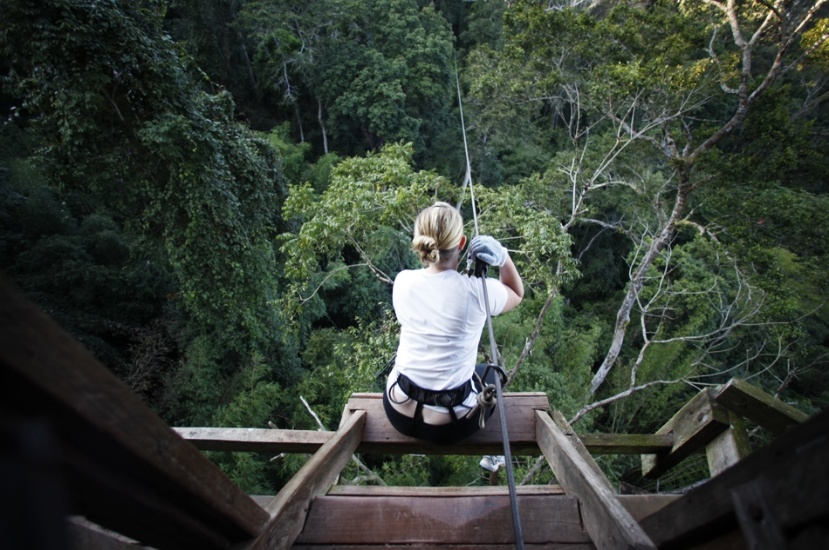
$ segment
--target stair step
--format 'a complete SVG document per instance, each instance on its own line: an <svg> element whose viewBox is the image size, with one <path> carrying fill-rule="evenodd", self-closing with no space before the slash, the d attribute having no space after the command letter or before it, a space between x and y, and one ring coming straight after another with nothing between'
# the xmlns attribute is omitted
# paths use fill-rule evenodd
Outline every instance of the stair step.
<svg viewBox="0 0 829 550"><path fill-rule="evenodd" d="M454 548L513 548L514 538L510 500L506 487L433 488L414 488L386 487L351 489L340 488L314 499L311 503L304 529L296 541L294 548L320 548L325 546L359 548L377 545L386 547L403 546ZM561 494L557 485L541 490L538 486L518 491L518 503L525 544L531 548L561 548L585 550L594 547L583 527L577 498Z"/></svg>

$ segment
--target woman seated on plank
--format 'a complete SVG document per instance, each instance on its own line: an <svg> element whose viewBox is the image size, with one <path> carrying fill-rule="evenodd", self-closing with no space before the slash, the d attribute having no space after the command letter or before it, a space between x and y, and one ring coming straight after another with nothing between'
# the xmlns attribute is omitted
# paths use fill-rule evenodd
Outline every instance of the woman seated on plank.
<svg viewBox="0 0 829 550"><path fill-rule="evenodd" d="M476 405L485 365L476 365L478 346L486 316L482 279L458 273L459 256L467 242L461 214L448 203L439 202L420 212L416 220L412 248L420 256L423 269L401 271L396 277L393 288L393 305L401 330L394 368L390 373L384 395L384 408L390 422L400 433L433 443L444 444L460 441L479 429L478 414L468 414ZM470 242L469 253L475 259L499 268L499 279L484 277L491 316L514 309L522 300L524 291L522 280L506 249L491 236L477 236Z"/></svg>

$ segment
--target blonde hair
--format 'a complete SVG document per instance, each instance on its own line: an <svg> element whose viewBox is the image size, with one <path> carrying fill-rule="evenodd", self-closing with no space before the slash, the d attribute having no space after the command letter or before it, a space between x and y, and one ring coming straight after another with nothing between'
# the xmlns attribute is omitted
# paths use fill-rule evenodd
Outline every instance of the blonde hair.
<svg viewBox="0 0 829 550"><path fill-rule="evenodd" d="M455 251L460 243L463 236L463 219L459 211L446 202L437 202L432 206L422 210L416 218L412 246L413 251L419 255L422 263L437 263L442 260L448 259Z"/></svg>

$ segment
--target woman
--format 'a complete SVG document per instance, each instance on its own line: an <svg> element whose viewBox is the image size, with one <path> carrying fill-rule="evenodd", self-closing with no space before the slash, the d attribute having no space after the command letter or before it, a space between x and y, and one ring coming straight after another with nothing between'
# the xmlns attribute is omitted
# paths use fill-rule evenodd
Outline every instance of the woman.
<svg viewBox="0 0 829 550"><path fill-rule="evenodd" d="M402 271L396 277L393 289L393 306L402 330L394 367L390 373L384 397L384 407L390 423L401 433L434 443L454 443L474 433L479 427L477 415L467 415L477 402L480 381L474 381L478 344L487 316L481 279L458 273L459 256L466 243L461 214L448 203L439 202L420 212L416 220L412 248L420 257L424 269ZM478 260L499 268L499 280L486 278L490 314L495 315L509 311L521 302L524 292L522 280L506 249L493 237L479 236L470 243L469 254ZM479 367L478 377L484 369Z"/></svg>

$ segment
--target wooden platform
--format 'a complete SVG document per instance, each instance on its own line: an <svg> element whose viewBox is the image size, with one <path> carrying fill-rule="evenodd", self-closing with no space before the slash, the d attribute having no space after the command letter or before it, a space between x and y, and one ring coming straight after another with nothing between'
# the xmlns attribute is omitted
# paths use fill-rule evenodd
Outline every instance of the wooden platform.
<svg viewBox="0 0 829 550"><path fill-rule="evenodd" d="M379 394L357 394L347 403L340 426L333 432L199 428L171 429L122 383L0 274L0 437L4 442L0 464L8 486L7 528L15 540L49 542L35 547L65 547L60 538L67 518L81 516L104 528L88 540L106 540L99 548L135 547L113 533L156 548L256 550L298 548L512 548L512 521L506 489L498 487L452 488L356 488L333 485L355 452L455 454L502 454L498 417L491 418L484 430L457 446L435 447L398 434L385 420ZM736 378L724 386L699 393L654 434L579 436L541 393L506 394L503 403L514 454L543 454L561 486L518 488L518 501L527 548L667 548L781 548L804 550L829 547L829 410L810 417ZM591 455L605 452L642 454L643 472L656 477L694 452L707 453L712 479L682 497L617 495ZM277 450L314 453L306 464L274 497L253 500L199 452L198 447L237 451ZM779 434L777 441L746 455L742 417Z"/></svg>

